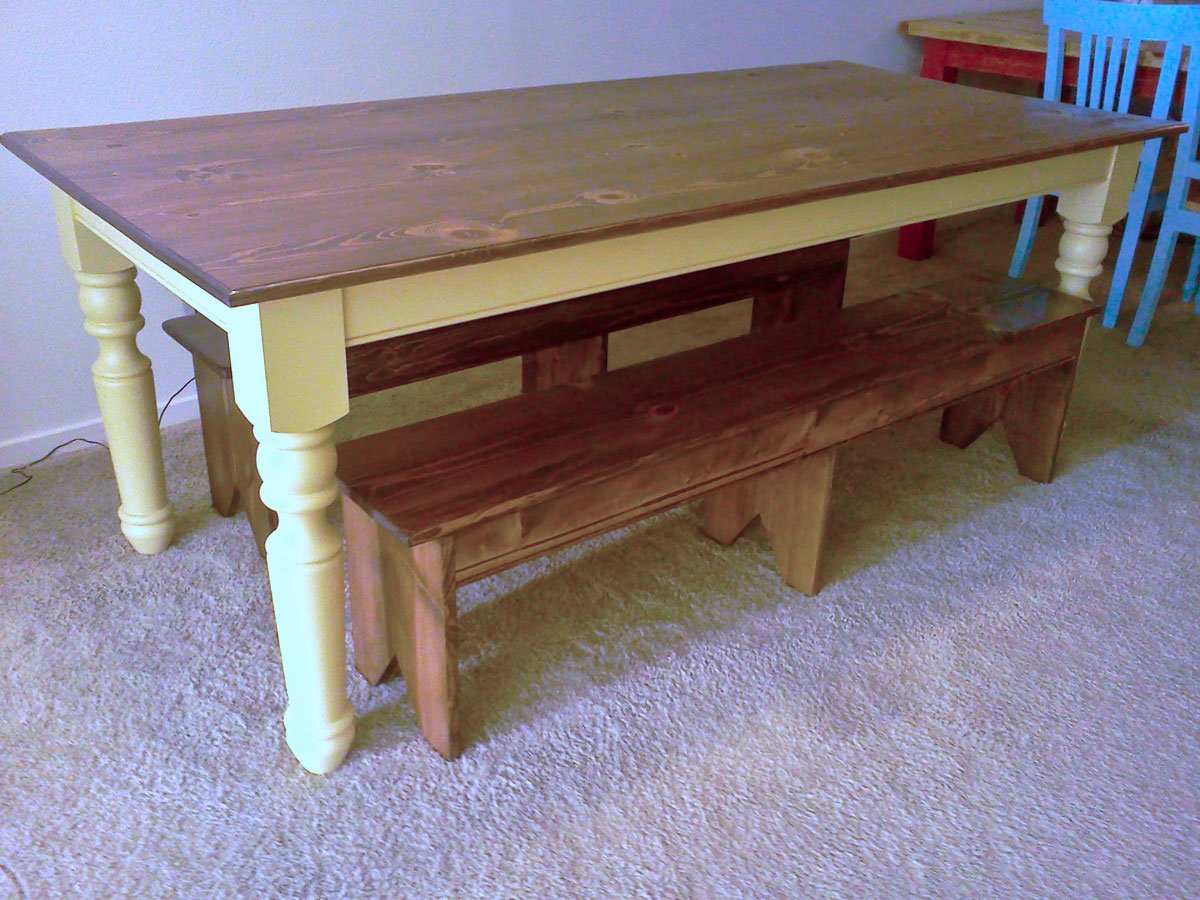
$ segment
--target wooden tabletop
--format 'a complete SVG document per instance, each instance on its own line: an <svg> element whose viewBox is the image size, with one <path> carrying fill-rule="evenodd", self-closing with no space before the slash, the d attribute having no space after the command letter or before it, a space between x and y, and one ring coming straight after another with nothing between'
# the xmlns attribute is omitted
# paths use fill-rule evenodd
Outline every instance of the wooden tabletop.
<svg viewBox="0 0 1200 900"><path fill-rule="evenodd" d="M901 31L913 37L931 38L955 42L1043 53L1047 50L1048 30L1043 21L1042 7L993 12L962 17L909 20L901 23ZM1162 68L1163 46L1160 42L1146 42L1140 50L1139 65L1152 68ZM1078 58L1081 44L1077 36L1073 39L1068 35L1065 48L1066 55Z"/></svg>
<svg viewBox="0 0 1200 900"><path fill-rule="evenodd" d="M945 84L843 62L836 62L104 126L8 133L0 142L84 206L231 307L639 232L945 177L1153 137L1181 130L1178 124L1124 116Z"/></svg>
<svg viewBox="0 0 1200 900"><path fill-rule="evenodd" d="M1047 28L1042 19L1042 7L1038 7L985 13L968 16L909 20L901 22L901 31L913 37L930 38L1045 53L1047 46Z"/></svg>

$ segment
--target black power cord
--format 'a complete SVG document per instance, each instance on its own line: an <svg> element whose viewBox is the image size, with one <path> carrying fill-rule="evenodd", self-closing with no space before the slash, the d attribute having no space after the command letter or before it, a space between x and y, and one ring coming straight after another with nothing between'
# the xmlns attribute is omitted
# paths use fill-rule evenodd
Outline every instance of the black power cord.
<svg viewBox="0 0 1200 900"><path fill-rule="evenodd" d="M48 459L58 451L72 444L79 442L107 448L107 444L82 437L76 437L63 442L54 447L41 457L31 462L9 469L10 473L21 478L20 482L0 492L0 497L23 487L34 479L30 469ZM179 389L175 391L164 405L157 420L160 426L167 410L173 401L190 385L195 381L194 377L183 384Z"/></svg>
<svg viewBox="0 0 1200 900"><path fill-rule="evenodd" d="M68 440L54 447L43 456L29 463L9 469L10 474L16 475L24 479L18 483L0 492L0 496L10 493L24 486L33 480L33 475L28 470L49 458L59 450L74 443L79 442L107 448L106 444L81 437L77 437Z"/></svg>
<svg viewBox="0 0 1200 900"><path fill-rule="evenodd" d="M158 423L160 426L167 410L172 402L190 385L195 382L195 376L187 381L178 389L174 392L164 405L158 417Z"/></svg>

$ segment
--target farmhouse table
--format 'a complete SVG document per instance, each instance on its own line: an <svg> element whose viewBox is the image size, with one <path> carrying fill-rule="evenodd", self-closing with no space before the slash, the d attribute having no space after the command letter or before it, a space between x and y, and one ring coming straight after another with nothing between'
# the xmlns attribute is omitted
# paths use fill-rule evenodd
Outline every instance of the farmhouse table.
<svg viewBox="0 0 1200 900"><path fill-rule="evenodd" d="M279 526L267 541L267 561L288 700L284 721L287 743L303 767L316 774L335 770L350 748L356 722L345 692L342 540L326 515L337 494L332 423L348 412L345 347L500 313L869 232L1057 190L1066 227L1057 264L1063 290L1083 297L1101 267L1111 226L1125 211L1142 141L1179 130L1174 123L1082 110L836 62L95 127L9 133L0 141L52 183L64 257L77 276L85 329L101 346L92 372L119 488L121 528L137 552L158 553L170 544L175 520L165 488L150 362L135 345L142 318L135 265L228 333L237 404L255 427L264 502L278 512Z"/></svg>
<svg viewBox="0 0 1200 900"><path fill-rule="evenodd" d="M900 23L902 33L923 39L921 76L953 84L962 71L1004 76L1036 82L1042 82L1045 69L1048 35L1040 6L959 17L908 20ZM913 260L928 259L933 253L935 221L930 220L901 227L898 248L899 256ZM1153 98L1162 64L1162 46L1149 41L1141 48L1133 89L1135 96ZM1067 40L1065 49L1064 86L1075 86L1078 74L1079 39Z"/></svg>

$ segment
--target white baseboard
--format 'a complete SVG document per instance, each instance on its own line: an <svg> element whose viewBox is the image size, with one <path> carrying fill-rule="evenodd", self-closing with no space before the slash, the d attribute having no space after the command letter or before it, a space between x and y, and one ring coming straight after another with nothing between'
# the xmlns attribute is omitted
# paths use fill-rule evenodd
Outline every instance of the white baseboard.
<svg viewBox="0 0 1200 900"><path fill-rule="evenodd" d="M23 435L0 443L0 469L5 470L28 463L41 457L55 447L75 437L80 437L95 441L104 441L104 434L100 417L96 417L51 430ZM199 414L197 395L193 392L181 395L172 401L162 423L163 428L196 419ZM58 453L63 454L92 446L80 442L63 448Z"/></svg>

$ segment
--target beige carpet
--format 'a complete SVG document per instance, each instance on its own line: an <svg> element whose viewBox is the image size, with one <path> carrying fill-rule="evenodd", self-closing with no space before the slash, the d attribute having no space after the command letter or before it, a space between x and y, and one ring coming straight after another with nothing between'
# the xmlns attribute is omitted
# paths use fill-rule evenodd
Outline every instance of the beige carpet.
<svg viewBox="0 0 1200 900"><path fill-rule="evenodd" d="M142 559L126 548L114 522L116 495L104 450L85 451L38 466L34 481L0 501L0 896L497 896L501 897L932 896L1196 896L1200 886L1200 323L1174 293L1166 298L1147 346L1134 352L1113 332L1093 331L1067 432L1059 480L1047 487L1021 480L995 434L962 452L940 444L929 416L852 445L839 460L828 559L829 587L808 599L780 583L760 529L726 551L698 536L694 511L686 508L463 590L465 756L447 765L419 739L401 682L372 690L352 674L351 698L360 715L357 743L343 768L325 779L302 774L279 736L284 701L264 574L243 521L220 520L209 508L196 428L176 428L166 436L167 467L182 531L169 553ZM937 265L899 262L881 238L856 244L850 295L859 300L981 265L1000 272L1015 232L1009 216L992 216L944 238ZM745 310L615 343L622 359L729 327ZM479 390L478 379L424 387L408 401L418 412ZM1036 262L1045 272L1054 253L1050 234Z"/></svg>

